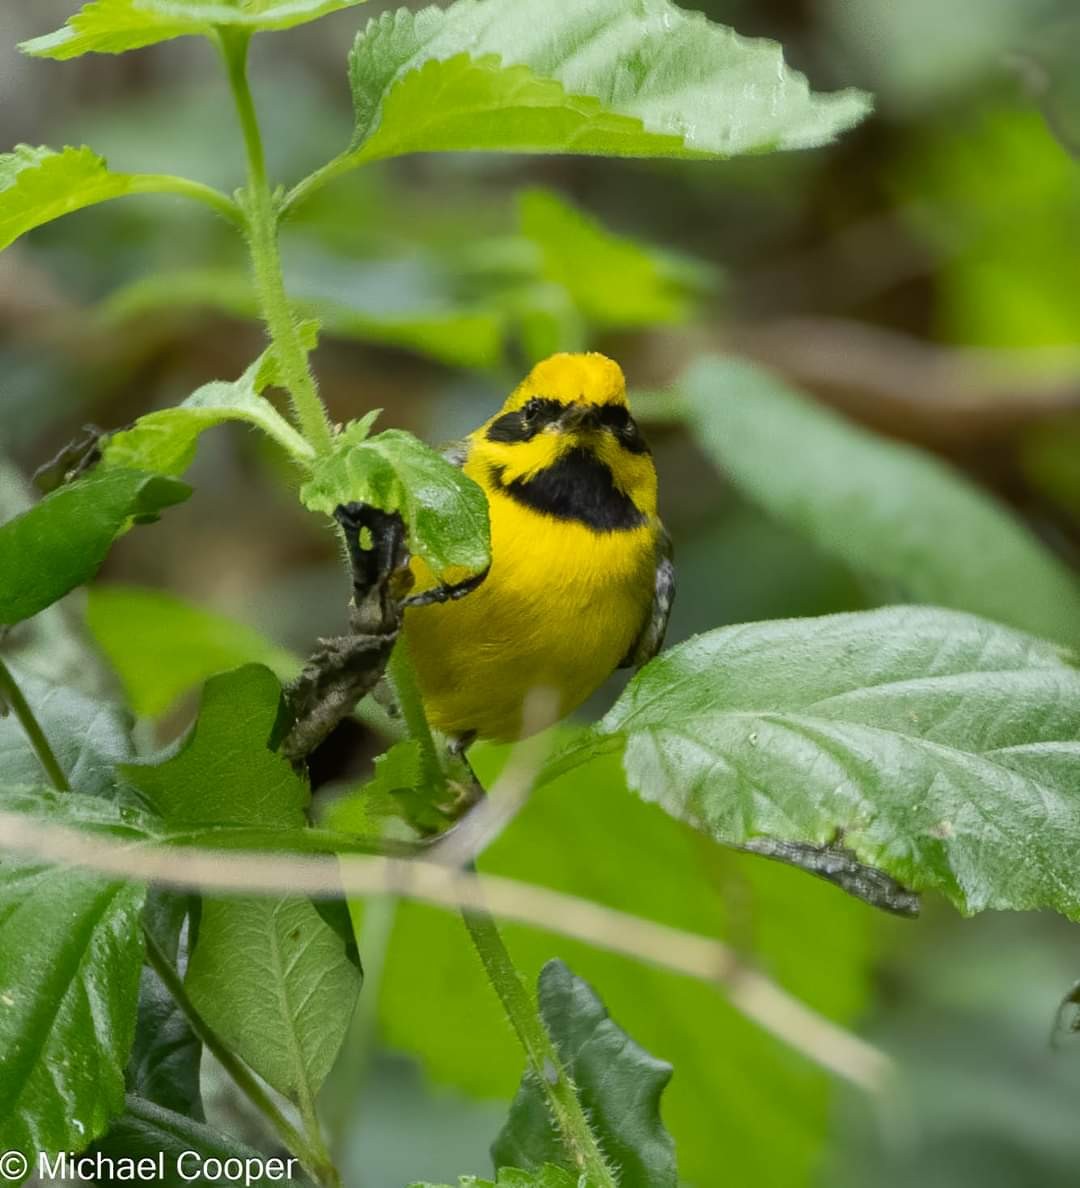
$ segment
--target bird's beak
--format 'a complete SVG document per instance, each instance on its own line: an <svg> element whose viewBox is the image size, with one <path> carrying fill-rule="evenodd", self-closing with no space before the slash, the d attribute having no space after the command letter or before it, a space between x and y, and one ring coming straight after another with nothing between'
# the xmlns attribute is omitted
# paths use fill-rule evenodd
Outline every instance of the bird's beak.
<svg viewBox="0 0 1080 1188"><path fill-rule="evenodd" d="M574 433L598 427L599 422L595 406L582 402L575 402L567 407L559 418L559 427L562 432Z"/></svg>

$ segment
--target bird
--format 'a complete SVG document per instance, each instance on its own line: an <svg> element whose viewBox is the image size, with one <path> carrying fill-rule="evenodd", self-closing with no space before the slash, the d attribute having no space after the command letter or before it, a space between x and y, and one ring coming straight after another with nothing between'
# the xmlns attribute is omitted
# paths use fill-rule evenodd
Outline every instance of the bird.
<svg viewBox="0 0 1080 1188"><path fill-rule="evenodd" d="M639 667L661 648L675 591L675 575L670 540L657 513L657 476L652 454L630 410L621 366L601 353L558 353L536 364L491 418L445 453L486 493L489 510L492 564L484 579L463 597L446 600L415 598L404 614L403 637L430 724L462 751L476 739L514 741L573 712L619 667ZM551 700L539 721L527 711L534 693ZM411 563L419 591L434 580L416 558Z"/></svg>

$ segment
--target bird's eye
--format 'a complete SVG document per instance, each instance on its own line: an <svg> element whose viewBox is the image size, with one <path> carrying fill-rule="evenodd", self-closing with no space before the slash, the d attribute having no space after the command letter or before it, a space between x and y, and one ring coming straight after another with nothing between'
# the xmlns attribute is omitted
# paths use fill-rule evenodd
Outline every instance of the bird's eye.
<svg viewBox="0 0 1080 1188"><path fill-rule="evenodd" d="M523 417L527 424L536 424L540 419L543 412L543 402L537 399L530 399L524 406L522 410Z"/></svg>

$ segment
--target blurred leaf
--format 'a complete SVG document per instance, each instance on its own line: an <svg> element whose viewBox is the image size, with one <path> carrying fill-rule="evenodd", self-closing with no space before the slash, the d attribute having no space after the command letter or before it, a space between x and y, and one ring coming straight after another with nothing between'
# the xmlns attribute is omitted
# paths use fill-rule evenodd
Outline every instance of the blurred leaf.
<svg viewBox="0 0 1080 1188"><path fill-rule="evenodd" d="M57 31L24 43L20 49L33 56L65 60L90 52L119 53L178 37L199 34L212 37L217 25L248 32L286 29L358 4L363 0L90 0Z"/></svg>
<svg viewBox="0 0 1080 1188"><path fill-rule="evenodd" d="M547 190L527 190L518 199L523 234L537 244L541 251L546 279L566 288L578 308L599 327L630 328L685 321L691 310L690 291L701 288L707 272L703 266L695 273L690 264L607 231L596 221Z"/></svg>
<svg viewBox="0 0 1080 1188"><path fill-rule="evenodd" d="M310 510L332 515L337 506L358 501L403 516L410 549L426 563L436 578L454 581L482 571L490 564L487 498L480 487L437 452L405 431L391 429L368 439L370 421L350 423L336 438L332 451L314 462L311 477L300 490L301 499Z"/></svg>
<svg viewBox="0 0 1080 1188"><path fill-rule="evenodd" d="M1022 464L1030 482L1080 520L1080 466L1077 461L1080 456L1080 416L1074 416L1070 419L1058 419L1031 425L1020 442Z"/></svg>
<svg viewBox="0 0 1080 1188"><path fill-rule="evenodd" d="M268 350L235 382L214 381L200 388L178 406L150 413L139 418L132 428L111 435L104 444L102 461L105 467L140 469L168 475L180 475L193 461L199 436L208 429L229 421L243 421L261 430L273 439L295 459L305 463L315 455L312 447L259 392L279 380L275 356ZM314 346L314 328L309 323L305 337L309 346Z"/></svg>
<svg viewBox="0 0 1080 1188"><path fill-rule="evenodd" d="M96 1144L96 1149L114 1160L164 1157L165 1176L154 1181L165 1188L183 1188L187 1184L194 1183L203 1187L229 1188L237 1182L223 1175L216 1178L199 1172L207 1160L241 1159L245 1169L245 1186L250 1173L252 1184L281 1183L281 1177L261 1175L249 1161L258 1160L261 1166L267 1162L267 1156L197 1121L162 1107L135 1094L127 1094L123 1114L112 1124L107 1135ZM112 1177L106 1174L95 1181L101 1188L125 1182L120 1176ZM187 1156L181 1164L185 1175L179 1175L178 1162L186 1152ZM288 1176L287 1182L305 1182L296 1176Z"/></svg>
<svg viewBox="0 0 1080 1188"><path fill-rule="evenodd" d="M95 575L116 538L134 522L152 522L162 510L189 497L190 488L176 480L125 468L89 474L57 490L29 510L0 526L0 625L11 625L34 615Z"/></svg>
<svg viewBox="0 0 1080 1188"><path fill-rule="evenodd" d="M277 723L282 689L270 669L251 664L207 681L197 721L187 735L154 762L122 765L120 770L168 823L190 825L270 825L276 827L301 827L305 822L304 811L309 799L308 786L286 759L270 749L270 739Z"/></svg>
<svg viewBox="0 0 1080 1188"><path fill-rule="evenodd" d="M1080 641L1080 587L1071 573L1003 506L930 455L909 446L886 441L800 396L766 371L736 359L699 360L680 381L690 424L705 450L745 495L857 570L889 583L913 599L981 614L1022 629L1064 641Z"/></svg>
<svg viewBox="0 0 1080 1188"><path fill-rule="evenodd" d="M674 1143L660 1118L660 1098L672 1075L672 1066L654 1058L611 1019L594 989L555 959L541 969L538 992L541 1017L563 1061L606 1159L616 1169L619 1188L675 1188L678 1182ZM526 1072L504 1127L493 1144L492 1153L496 1166L538 1168L545 1164L567 1165L567 1157L551 1120L543 1091L535 1077Z"/></svg>
<svg viewBox="0 0 1080 1188"><path fill-rule="evenodd" d="M1076 326L1080 313L1080 300L1071 279L1080 266L1080 171L1051 136L1040 115L1029 107L981 107L971 116L936 125L899 166L896 187L905 219L919 235L937 248L942 262L937 278L940 335L953 343L994 348L1062 347L1062 360L1049 357L1044 365L1051 376L1066 367L1070 376L1076 373ZM995 186L985 186L986 162L995 162Z"/></svg>
<svg viewBox="0 0 1080 1188"><path fill-rule="evenodd" d="M129 717L117 706L101 698L88 696L73 688L54 685L16 668L13 674L34 715L43 728L52 749L72 788L90 798L110 796L115 788L115 767L134 756ZM8 785L29 785L41 782L43 773L38 759L14 714L0 719L0 771Z"/></svg>
<svg viewBox="0 0 1080 1188"><path fill-rule="evenodd" d="M298 674L301 664L294 654L276 645L241 621L210 611L165 592L136 587L96 585L89 590L86 613L88 627L123 684L128 702L137 714L155 717L167 711L181 695L215 675L251 662L268 666L282 682ZM153 664L147 664L146 657L153 656Z"/></svg>
<svg viewBox="0 0 1080 1188"><path fill-rule="evenodd" d="M488 368L502 359L503 315L493 307L457 299L425 268L409 261L348 261L345 269L340 260L310 252L290 261L290 296L297 315L316 318L327 335L413 350L454 366ZM256 321L260 315L249 275L241 269L184 269L138 279L111 295L102 308L107 321L115 322L165 310L205 308Z"/></svg>
<svg viewBox="0 0 1080 1188"><path fill-rule="evenodd" d="M1080 88L1075 65L1080 56L1080 19L1073 13L1061 20L1038 22L1012 49L1011 59L1033 97L1042 109L1049 130L1063 148L1075 158L1080 156Z"/></svg>
<svg viewBox="0 0 1080 1188"><path fill-rule="evenodd" d="M332 830L364 836L377 836L382 833L388 818L399 817L420 827L427 827L436 832L447 827L447 818L430 803L430 796L418 791L424 783L424 764L419 742L414 739L405 739L397 742L374 760L374 778L330 804L325 815L325 823Z"/></svg>
<svg viewBox="0 0 1080 1188"><path fill-rule="evenodd" d="M359 970L349 959L342 939L307 899L292 897L275 900L234 898L204 901L197 942L189 962L185 986L203 1017L256 1072L310 1115L316 1096L344 1040L362 980Z"/></svg>
<svg viewBox="0 0 1080 1188"><path fill-rule="evenodd" d="M549 1165L532 1172L528 1172L513 1168L501 1168L495 1181L482 1179L469 1175L460 1177L457 1188L591 1188L585 1176L576 1177L561 1168ZM409 1188L455 1188L450 1185L435 1185L428 1183L414 1183Z"/></svg>
<svg viewBox="0 0 1080 1188"><path fill-rule="evenodd" d="M805 77L787 68L777 43L747 39L662 0L642 0L631 10L620 0L459 0L448 9L388 12L370 22L357 39L349 62L357 126L350 157L353 164L413 152L467 150L558 152L629 156L717 156L824 144L859 121L870 110L867 96L851 90L829 95L812 95Z"/></svg>
<svg viewBox="0 0 1080 1188"><path fill-rule="evenodd" d="M962 911L1052 909L1080 918L1080 888L1070 843L1080 825L1080 806L1074 794L1080 777L1080 674L1049 644L976 618L932 608L895 608L872 612L717 629L661 654L635 677L598 729L627 738L624 762L630 784L640 794L722 842L737 843L756 836L824 844L839 842L862 862L880 868L914 890L938 890Z"/></svg>
<svg viewBox="0 0 1080 1188"><path fill-rule="evenodd" d="M0 868L0 1148L28 1153L81 1150L103 1133L124 1105L124 1071L133 1040L142 954L141 912L145 891L142 887L109 880L68 867L56 867L8 856ZM118 825L123 822L119 808L94 798L69 794L52 802L67 825L79 824L85 807L91 817L111 816ZM11 790L0 791L0 807L6 808Z"/></svg>
<svg viewBox="0 0 1080 1188"><path fill-rule="evenodd" d="M842 1023L865 1008L872 945L893 923L834 889L788 868L717 848L691 830L628 794L617 758L611 757L571 772L536 795L482 859L483 870L565 891L680 928L729 937L741 952L814 1008ZM830 1081L826 1075L737 1012L717 988L559 936L509 924L503 931L516 963L530 979L555 955L603 990L608 1010L637 1042L678 1070L664 1097L664 1120L677 1145L681 1177L690 1184L714 1184L718 1149L731 1182L793 1188L805 1186L822 1152L830 1111ZM522 1054L457 920L434 909L401 904L379 1001L386 1042L418 1056L435 1084L452 1085L480 1099L511 1098L520 1080ZM491 748L479 746L469 756L489 788L498 759Z"/></svg>

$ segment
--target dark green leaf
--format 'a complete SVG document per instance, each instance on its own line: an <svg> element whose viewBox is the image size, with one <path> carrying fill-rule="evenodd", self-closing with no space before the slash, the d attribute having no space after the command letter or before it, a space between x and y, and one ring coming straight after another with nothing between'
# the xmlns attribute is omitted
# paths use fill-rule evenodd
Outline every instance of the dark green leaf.
<svg viewBox="0 0 1080 1188"><path fill-rule="evenodd" d="M572 1081L606 1158L616 1170L620 1188L675 1188L678 1182L674 1143L660 1117L660 1098L672 1075L672 1066L652 1057L612 1020L592 988L559 961L553 959L540 971L539 986L540 1013ZM534 1076L526 1072L504 1128L493 1144L492 1153L496 1166L538 1168L548 1163L567 1167L567 1157L552 1123L543 1090Z"/></svg>
<svg viewBox="0 0 1080 1188"><path fill-rule="evenodd" d="M599 728L626 737L625 767L632 788L722 842L738 843L757 836L822 844L836 842L914 890L939 890L962 910L1051 908L1080 919L1080 884L1071 841L1080 830L1080 675L1052 645L973 617L934 608L895 608L874 612L745 625L712 631L664 653L639 672Z"/></svg>
<svg viewBox="0 0 1080 1188"><path fill-rule="evenodd" d="M197 943L189 963L186 986L198 1010L248 1064L277 1089L308 1111L313 1110L315 1098L344 1040L361 983L361 973L349 958L344 941L307 899L231 899L204 902Z"/></svg>
<svg viewBox="0 0 1080 1188"><path fill-rule="evenodd" d="M260 392L277 381L276 361L268 351L235 382L215 381L203 386L177 406L151 413L139 418L131 429L111 435L103 446L103 466L147 470L158 474L178 475L184 472L193 460L199 436L206 430L229 421L246 422L267 434L302 465L315 456L312 448ZM308 333L309 344L314 346L314 333Z"/></svg>
<svg viewBox="0 0 1080 1188"><path fill-rule="evenodd" d="M147 963L141 973L136 1033L127 1075L128 1090L147 1102L195 1119L203 1119L200 1089L201 1042L192 1030L188 1020L155 970ZM190 904L186 896L159 889L150 889L144 911L144 924L173 965L181 965L180 940Z"/></svg>
<svg viewBox="0 0 1080 1188"><path fill-rule="evenodd" d="M141 911L145 893L142 887L113 882L78 870L7 858L0 862L0 1149L20 1151L32 1158L37 1151L81 1150L101 1134L123 1109L124 1071L133 1040L142 952ZM119 808L95 797L53 795L52 804L58 818L77 823L83 814L123 827ZM25 802L36 795L28 790L12 797ZM5 794L0 804L7 809L9 794Z"/></svg>
<svg viewBox="0 0 1080 1188"><path fill-rule="evenodd" d="M57 31L24 43L20 48L29 55L64 60L90 52L119 53L187 35L213 36L216 25L251 32L286 29L363 2L359 0L90 0Z"/></svg>
<svg viewBox="0 0 1080 1188"><path fill-rule="evenodd" d="M158 716L170 708L181 695L214 675L250 662L267 665L282 680L290 680L300 671L300 660L239 620L220 615L162 591L126 586L96 585L89 590L86 614L88 627L120 679L131 707L139 715ZM153 664L146 663L146 656L154 656Z"/></svg>
<svg viewBox="0 0 1080 1188"><path fill-rule="evenodd" d="M358 37L349 62L357 121L352 157L355 163L414 152L464 150L560 152L631 156L727 157L747 152L821 145L858 122L870 109L867 97L853 90L825 96L811 94L805 77L785 67L780 47L771 41L749 40L662 0L641 0L630 9L619 0L460 0L447 9L389 12L371 22Z"/></svg>
<svg viewBox="0 0 1080 1188"><path fill-rule="evenodd" d="M1072 574L1004 507L937 459L910 446L884 440L794 393L768 372L740 360L714 358L697 362L679 383L690 422L701 444L744 494L861 573L871 574L912 599L982 614L1021 629L1067 641L1080 640L1080 588Z"/></svg>
<svg viewBox="0 0 1080 1188"><path fill-rule="evenodd" d="M133 758L129 716L107 700L87 696L70 687L57 687L17 669L13 673L23 694L44 731L52 749L73 788L91 797L110 796L116 788L116 765ZM5 786L41 784L45 778L40 762L16 717L0 718L0 770Z"/></svg>
<svg viewBox="0 0 1080 1188"><path fill-rule="evenodd" d="M247 1164L248 1159L267 1163L266 1155L187 1117L164 1108L135 1094L126 1096L124 1112L113 1124L108 1133L96 1146L106 1156L115 1160L126 1159L162 1158L165 1176L153 1182L168 1188L183 1188L188 1184L232 1188L237 1180L201 1174L202 1165L209 1159L237 1159L252 1170L251 1184L304 1182L298 1164L293 1160L291 1175L259 1175L255 1164ZM128 1182L119 1177L105 1176L97 1181L101 1186ZM284 1168L275 1167L274 1172L281 1172Z"/></svg>
<svg viewBox="0 0 1080 1188"><path fill-rule="evenodd" d="M170 825L269 825L285 828L302 826L309 795L307 784L284 758L269 748L278 717L281 687L269 669L253 664L214 678L206 683L198 719L189 734L154 763L126 764L120 769L127 780L139 789Z"/></svg>
<svg viewBox="0 0 1080 1188"><path fill-rule="evenodd" d="M480 1179L471 1175L459 1177L457 1188L591 1188L586 1176L575 1177L561 1167L549 1165L541 1168L537 1171L529 1172L514 1168L501 1168L495 1181ZM455 1188L450 1185L435 1185L428 1183L413 1183L409 1188Z"/></svg>
<svg viewBox="0 0 1080 1188"><path fill-rule="evenodd" d="M10 625L32 616L96 574L115 538L125 531L133 521L144 522L155 519L163 509L187 499L191 489L177 480L125 469L93 473L59 489L27 511L0 526L0 625Z"/></svg>
<svg viewBox="0 0 1080 1188"><path fill-rule="evenodd" d="M453 582L486 569L490 561L487 501L480 487L442 456L407 432L391 429L369 439L370 420L349 424L336 440L332 452L315 461L310 479L301 489L301 499L310 509L332 515L337 505L360 502L403 515L411 551L424 560L437 579Z"/></svg>

